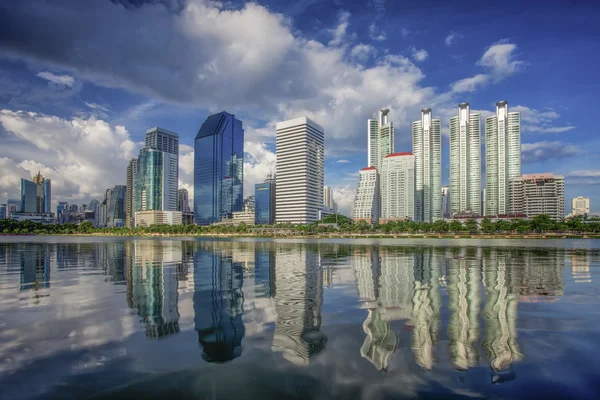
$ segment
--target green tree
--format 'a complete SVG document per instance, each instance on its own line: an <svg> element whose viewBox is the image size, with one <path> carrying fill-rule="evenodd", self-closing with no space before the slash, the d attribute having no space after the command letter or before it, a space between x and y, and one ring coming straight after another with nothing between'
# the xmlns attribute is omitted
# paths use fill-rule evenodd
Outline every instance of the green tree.
<svg viewBox="0 0 600 400"><path fill-rule="evenodd" d="M478 230L478 225L475 219L471 218L469 218L465 224L465 228L471 233L476 233Z"/></svg>
<svg viewBox="0 0 600 400"><path fill-rule="evenodd" d="M452 220L449 225L449 230L455 233L461 232L464 231L464 227L461 221L454 219L456 220Z"/></svg>
<svg viewBox="0 0 600 400"><path fill-rule="evenodd" d="M496 230L496 224L495 224L488 218L484 218L481 223L481 227L482 231L488 234L491 234L495 232Z"/></svg>
<svg viewBox="0 0 600 400"><path fill-rule="evenodd" d="M534 217L531 221L531 225L532 229L536 232L541 233L548 231L552 229L554 225L554 223L549 215L543 214L539 214Z"/></svg>

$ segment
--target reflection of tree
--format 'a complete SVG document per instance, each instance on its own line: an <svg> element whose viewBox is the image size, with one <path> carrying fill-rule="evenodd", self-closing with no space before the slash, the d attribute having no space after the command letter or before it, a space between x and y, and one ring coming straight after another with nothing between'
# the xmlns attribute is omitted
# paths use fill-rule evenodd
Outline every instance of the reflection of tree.
<svg viewBox="0 0 600 400"><path fill-rule="evenodd" d="M323 278L321 267L318 262L318 253L307 246L299 246L291 248L285 247L276 253L276 271L275 275L277 292L275 298L275 304L277 315L272 351L282 352L284 357L294 364L301 365L307 365L311 358L322 351L327 338L320 332L321 318L321 309L323 298Z"/></svg>
<svg viewBox="0 0 600 400"><path fill-rule="evenodd" d="M241 344L245 333L245 328L242 319L244 298L242 290L243 278L243 263L234 263L231 256L225 254L215 247L207 250L202 249L198 250L194 257L194 294L193 299L195 316L194 321L199 340L203 350L202 357L209 362L224 362L232 360L240 356L242 352Z"/></svg>
<svg viewBox="0 0 600 400"><path fill-rule="evenodd" d="M412 303L412 319L414 326L412 342L412 350L417 364L423 368L427 369L431 369L435 361L433 354L434 347L439 338L440 320L441 296L439 292L439 287L440 269L441 261L435 253L430 248L423 252L423 249L418 249L415 255L415 267L414 272L415 276Z"/></svg>
<svg viewBox="0 0 600 400"><path fill-rule="evenodd" d="M466 255L462 255L451 260L447 273L449 282L448 289L450 316L448 331L451 360L455 369L464 370L477 365L479 357L476 345L480 332L479 325L479 315L481 299L480 293L481 288L480 258L469 249Z"/></svg>
<svg viewBox="0 0 600 400"><path fill-rule="evenodd" d="M484 308L484 317L486 321L486 331L483 343L483 347L490 362L490 366L497 374L493 377L494 382L499 383L508 379L514 379L512 368L513 362L522 359L522 354L517 343L516 325L518 300L517 289L511 269L509 254L504 251L500 252L496 250L486 250L483 258L484 274L484 281L486 289L486 302Z"/></svg>

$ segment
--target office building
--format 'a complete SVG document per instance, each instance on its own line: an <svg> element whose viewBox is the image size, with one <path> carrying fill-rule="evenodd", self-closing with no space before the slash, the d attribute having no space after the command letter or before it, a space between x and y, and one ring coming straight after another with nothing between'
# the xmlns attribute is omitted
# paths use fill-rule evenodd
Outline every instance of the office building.
<svg viewBox="0 0 600 400"><path fill-rule="evenodd" d="M21 199L20 212L33 213L51 213L51 182L49 179L45 179L39 172L33 179L32 181L21 179Z"/></svg>
<svg viewBox="0 0 600 400"><path fill-rule="evenodd" d="M95 199L91 199L90 203L88 206L89 211L93 213L94 215L93 221L90 221L95 225L93 226L97 226L99 209L101 202ZM133 225L134 224L130 225L133 226Z"/></svg>
<svg viewBox="0 0 600 400"><path fill-rule="evenodd" d="M414 220L415 216L415 157L409 152L401 152L387 155L383 161L380 176L381 200L381 206L380 223L385 223L392 220Z"/></svg>
<svg viewBox="0 0 600 400"><path fill-rule="evenodd" d="M356 222L364 221L370 224L379 222L379 205L380 195L379 191L380 187L379 182L379 177L375 167L366 167L360 170L360 176L357 193L355 198L353 210L353 220Z"/></svg>
<svg viewBox="0 0 600 400"><path fill-rule="evenodd" d="M135 227L148 227L152 225L182 225L182 213L179 211L172 211L150 210L143 210L135 212Z"/></svg>
<svg viewBox="0 0 600 400"><path fill-rule="evenodd" d="M161 128L153 128L146 131L146 147L141 149L135 167L135 191L133 200L134 212L141 211L176 211L178 207L178 155L179 139L177 134Z"/></svg>
<svg viewBox="0 0 600 400"><path fill-rule="evenodd" d="M547 173L541 174L526 174L519 178L513 179L509 183L510 193L510 201L515 214L525 214L531 218L541 214L549 215L553 220L561 220L564 216L564 177Z"/></svg>
<svg viewBox="0 0 600 400"><path fill-rule="evenodd" d="M333 192L332 188L328 186L324 186L323 191L323 206L328 209L333 210L334 210L335 206L335 202L333 198Z"/></svg>
<svg viewBox="0 0 600 400"><path fill-rule="evenodd" d="M103 201L100 203L97 216L97 226L103 228L107 227L108 213L108 209L110 202L112 192L112 188L110 188L105 191L105 195Z"/></svg>
<svg viewBox="0 0 600 400"><path fill-rule="evenodd" d="M190 212L191 211L189 205L189 197L187 189L179 189L178 192L178 211L180 211L184 213Z"/></svg>
<svg viewBox="0 0 600 400"><path fill-rule="evenodd" d="M481 176L480 113L471 113L469 103L459 103L458 108L458 116L450 118L450 173L451 211L452 215L467 212L478 216L482 215L481 204Z"/></svg>
<svg viewBox="0 0 600 400"><path fill-rule="evenodd" d="M441 138L441 120L432 118L432 112L430 108L425 108L421 110L421 120L413 122L412 127L412 152L415 158L416 180L415 199L415 220L419 222L434 222L442 218L441 203L442 171Z"/></svg>
<svg viewBox="0 0 600 400"><path fill-rule="evenodd" d="M126 195L126 227L131 228L134 226L135 192L135 187L137 167L137 158L132 158L128 164L126 175L126 185L128 189Z"/></svg>
<svg viewBox="0 0 600 400"><path fill-rule="evenodd" d="M512 214L517 210L511 208L509 191L510 181L521 177L521 155L520 112L509 112L507 101L501 101L496 104L496 115L486 118L486 141L485 145L486 157L486 215L490 216Z"/></svg>
<svg viewBox="0 0 600 400"><path fill-rule="evenodd" d="M276 127L276 155L277 159L276 174L276 223L307 224L318 220L318 213L323 204L324 168L324 130L320 125L306 117L302 117L278 123Z"/></svg>
<svg viewBox="0 0 600 400"><path fill-rule="evenodd" d="M7 219L8 217L8 208L7 204L0 204L0 220Z"/></svg>
<svg viewBox="0 0 600 400"><path fill-rule="evenodd" d="M582 216L590 213L590 201L589 197L579 196L571 199L571 216Z"/></svg>
<svg viewBox="0 0 600 400"><path fill-rule="evenodd" d="M60 223L64 223L68 222L68 213L69 215L68 206L68 202L60 201L57 206L57 211L56 216L59 224Z"/></svg>
<svg viewBox="0 0 600 400"><path fill-rule="evenodd" d="M19 199L8 199L7 202L7 215L9 218L12 213L16 213L21 211L21 200Z"/></svg>
<svg viewBox="0 0 600 400"><path fill-rule="evenodd" d="M442 194L441 192L442 200L442 217L446 219L451 218L452 215L451 210L451 197L450 186L446 185L442 187Z"/></svg>
<svg viewBox="0 0 600 400"><path fill-rule="evenodd" d="M384 157L394 152L394 127L393 122L389 121L389 109L381 109L377 114L377 118L371 119L368 120L368 167L373 166L380 170Z"/></svg>
<svg viewBox="0 0 600 400"><path fill-rule="evenodd" d="M127 187L123 185L116 185L111 191L110 198L107 204L106 227L112 228L123 227L125 226L126 218L126 199Z"/></svg>
<svg viewBox="0 0 600 400"><path fill-rule="evenodd" d="M276 187L275 180L270 177L263 183L259 183L255 185L255 224L260 225L270 225L275 223L275 213L276 191Z"/></svg>
<svg viewBox="0 0 600 400"><path fill-rule="evenodd" d="M244 133L242 122L233 115L226 112L222 112L208 117L197 133L194 144L194 215L195 223L199 225L209 225L216 222L220 222L223 218L231 218L233 212L242 210L243 204L243 187Z"/></svg>

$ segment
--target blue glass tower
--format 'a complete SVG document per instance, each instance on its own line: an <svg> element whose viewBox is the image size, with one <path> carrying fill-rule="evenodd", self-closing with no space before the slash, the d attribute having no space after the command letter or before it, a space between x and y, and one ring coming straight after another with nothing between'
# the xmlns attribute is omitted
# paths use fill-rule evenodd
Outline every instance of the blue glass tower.
<svg viewBox="0 0 600 400"><path fill-rule="evenodd" d="M33 182L25 179L21 179L21 201L20 212L34 213L39 212L37 206L38 202L37 193L37 185Z"/></svg>
<svg viewBox="0 0 600 400"><path fill-rule="evenodd" d="M255 224L260 225L271 224L275 223L275 181L268 181L263 183L259 183L255 185Z"/></svg>
<svg viewBox="0 0 600 400"><path fill-rule="evenodd" d="M243 207L243 183L244 131L242 127L242 122L227 112L222 112L208 117L199 130L195 139L194 148L194 221L200 225L208 225L220 221L224 218L229 218L234 211L241 211Z"/></svg>

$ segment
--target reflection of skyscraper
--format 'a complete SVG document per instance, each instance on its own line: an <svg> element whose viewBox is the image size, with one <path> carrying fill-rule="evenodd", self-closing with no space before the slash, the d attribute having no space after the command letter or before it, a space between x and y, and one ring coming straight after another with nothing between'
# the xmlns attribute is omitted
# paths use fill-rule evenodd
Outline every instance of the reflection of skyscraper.
<svg viewBox="0 0 600 400"><path fill-rule="evenodd" d="M133 301L142 320L146 325L146 335L151 338L159 338L179 332L178 292L177 267L181 262L181 247L179 243L171 242L137 241L134 243L135 263L132 274L133 292Z"/></svg>
<svg viewBox="0 0 600 400"><path fill-rule="evenodd" d="M477 365L479 357L476 345L480 333L479 322L479 316L481 299L480 292L481 279L480 260L473 249L467 249L466 254L462 254L458 257L451 260L448 270L449 283L448 288L449 307L451 312L448 327L449 344L451 360L455 368L459 370L464 370Z"/></svg>
<svg viewBox="0 0 600 400"><path fill-rule="evenodd" d="M415 256L414 275L415 273L414 290L412 302L412 322L414 325L412 343L412 350L417 364L423 368L427 369L431 369L435 361L433 354L434 348L439 338L440 320L441 296L439 292L439 284L441 260L437 256L431 249L424 251L418 248Z"/></svg>
<svg viewBox="0 0 600 400"><path fill-rule="evenodd" d="M322 275L317 253L313 252L308 246L300 246L292 250L286 247L276 253L276 278L277 294L275 298L275 304L277 316L273 341L272 350L282 352L284 358L297 365L306 365L310 362L310 358L321 352L327 339L320 331L323 294Z"/></svg>
<svg viewBox="0 0 600 400"><path fill-rule="evenodd" d="M24 244L22 249L20 249L20 261L21 265L20 276L20 290L23 291L34 289L47 288L50 286L50 251L48 245L44 244Z"/></svg>
<svg viewBox="0 0 600 400"><path fill-rule="evenodd" d="M568 256L571 266L572 278L575 283L592 283L592 278L590 270L590 265L591 259L590 255L587 251L584 253L577 253L573 252Z"/></svg>
<svg viewBox="0 0 600 400"><path fill-rule="evenodd" d="M486 300L483 313L486 321L485 334L482 345L490 362L490 366L495 373L492 379L493 383L500 383L516 378L512 369L513 362L523 358L517 343L516 323L517 315L518 296L515 292L515 282L513 282L514 275L511 270L508 252L485 249L483 257L484 282L486 290Z"/></svg>
<svg viewBox="0 0 600 400"><path fill-rule="evenodd" d="M194 294L193 299L195 316L194 321L200 344L203 350L202 358L210 362L223 362L230 361L240 356L242 351L241 345L245 332L244 324L242 319L244 298L242 290L243 278L243 270L242 263L234 263L230 255L226 255L216 248L211 248L207 250L201 249L197 251L194 257Z"/></svg>
<svg viewBox="0 0 600 400"><path fill-rule="evenodd" d="M255 285L257 286L256 290L262 292L267 297L273 297L276 295L275 276L275 255L273 251L256 249L255 252Z"/></svg>

